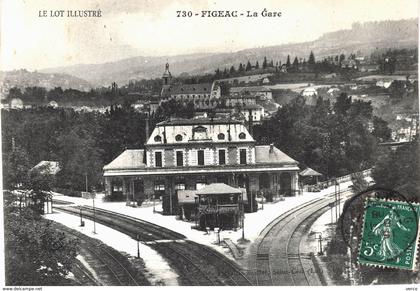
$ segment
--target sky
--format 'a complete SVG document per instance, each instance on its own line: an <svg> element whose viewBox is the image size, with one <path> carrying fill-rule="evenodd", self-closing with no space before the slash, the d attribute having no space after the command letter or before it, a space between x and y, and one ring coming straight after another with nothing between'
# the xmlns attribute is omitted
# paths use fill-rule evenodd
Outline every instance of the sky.
<svg viewBox="0 0 420 291"><path fill-rule="evenodd" d="M398 20L418 17L418 0L412 0L248 0L175 0L59 0L1 0L0 71L24 68L31 70L72 65L84 63L105 63L135 56L160 56L207 52L230 52L248 48L276 45L314 40L327 32L350 28L352 23L382 20ZM256 11L260 17L250 18L243 17L228 18L176 17L178 9L200 14L202 10L238 10L239 12ZM102 18L39 17L39 11L46 10L48 14L53 10L97 10L101 10ZM282 12L281 17L269 18L260 16L265 7L269 11Z"/></svg>

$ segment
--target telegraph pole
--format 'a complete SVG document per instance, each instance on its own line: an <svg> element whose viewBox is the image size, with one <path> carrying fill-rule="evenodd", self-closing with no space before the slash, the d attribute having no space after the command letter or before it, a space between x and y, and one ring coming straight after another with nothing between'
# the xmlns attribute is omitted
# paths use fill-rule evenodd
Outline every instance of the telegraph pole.
<svg viewBox="0 0 420 291"><path fill-rule="evenodd" d="M335 196L334 194L335 198L335 221L338 221L338 214L337 207L338 199L337 195L338 197L337 188L337 181L335 178L334 182L335 192Z"/></svg>
<svg viewBox="0 0 420 291"><path fill-rule="evenodd" d="M85 174L85 191L88 192L88 176L86 171Z"/></svg>
<svg viewBox="0 0 420 291"><path fill-rule="evenodd" d="M242 230L242 241L246 240L245 239L245 233L244 216L244 207L243 194L241 191L241 214L242 212L241 216Z"/></svg>
<svg viewBox="0 0 420 291"><path fill-rule="evenodd" d="M94 228L93 233L96 234L96 216L95 201L95 196L91 196L93 197L93 222Z"/></svg>
<svg viewBox="0 0 420 291"><path fill-rule="evenodd" d="M140 236L138 233L136 237L137 243L137 258L140 258L140 251L139 244Z"/></svg>
<svg viewBox="0 0 420 291"><path fill-rule="evenodd" d="M341 211L341 197L340 188L340 184L338 183L337 187L338 185L338 217L340 217Z"/></svg>
<svg viewBox="0 0 420 291"><path fill-rule="evenodd" d="M84 225L82 214L82 207L80 204L80 226L83 227Z"/></svg>

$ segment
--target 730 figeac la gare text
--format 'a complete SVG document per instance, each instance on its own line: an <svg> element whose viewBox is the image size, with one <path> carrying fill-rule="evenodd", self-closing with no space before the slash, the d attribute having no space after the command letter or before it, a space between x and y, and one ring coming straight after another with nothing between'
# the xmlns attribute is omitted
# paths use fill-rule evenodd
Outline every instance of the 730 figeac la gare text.
<svg viewBox="0 0 420 291"><path fill-rule="evenodd" d="M283 12L274 11L270 11L265 8L260 11L254 11L246 10L248 11L228 10L201 10L200 12L196 12L189 10L180 10L176 11L177 17L190 17L219 18L217 17L226 18L249 17L281 17Z"/></svg>

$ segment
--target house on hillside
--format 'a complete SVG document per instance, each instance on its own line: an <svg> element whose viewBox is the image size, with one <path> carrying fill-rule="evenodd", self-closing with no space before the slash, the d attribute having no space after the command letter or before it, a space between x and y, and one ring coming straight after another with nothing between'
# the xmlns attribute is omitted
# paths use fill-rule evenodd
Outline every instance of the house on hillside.
<svg viewBox="0 0 420 291"><path fill-rule="evenodd" d="M307 87L309 88L304 89L301 94L303 95L301 96L308 97L317 96L318 94L316 89L312 87Z"/></svg>
<svg viewBox="0 0 420 291"><path fill-rule="evenodd" d="M235 96L245 96L243 97L249 96L254 97L258 100L272 100L272 91L270 88L263 86L251 86L247 87L231 87L230 90L230 95Z"/></svg>

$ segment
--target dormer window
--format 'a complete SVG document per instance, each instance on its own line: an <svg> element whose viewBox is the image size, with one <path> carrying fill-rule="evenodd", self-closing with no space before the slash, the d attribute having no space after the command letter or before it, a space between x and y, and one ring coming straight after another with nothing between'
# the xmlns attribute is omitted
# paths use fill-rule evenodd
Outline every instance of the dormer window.
<svg viewBox="0 0 420 291"><path fill-rule="evenodd" d="M202 126L198 126L194 128L193 129L193 138L194 140L198 140L207 139L207 128L206 128Z"/></svg>
<svg viewBox="0 0 420 291"><path fill-rule="evenodd" d="M179 134L175 136L175 140L178 141L182 141L182 135Z"/></svg>
<svg viewBox="0 0 420 291"><path fill-rule="evenodd" d="M219 133L218 135L218 139L220 140L224 140L225 139L225 135L223 133Z"/></svg>
<svg viewBox="0 0 420 291"><path fill-rule="evenodd" d="M161 136L158 135L154 137L154 141L157 142L161 142L162 140Z"/></svg>
<svg viewBox="0 0 420 291"><path fill-rule="evenodd" d="M239 139L245 139L246 138L246 134L242 132L239 134Z"/></svg>

